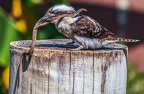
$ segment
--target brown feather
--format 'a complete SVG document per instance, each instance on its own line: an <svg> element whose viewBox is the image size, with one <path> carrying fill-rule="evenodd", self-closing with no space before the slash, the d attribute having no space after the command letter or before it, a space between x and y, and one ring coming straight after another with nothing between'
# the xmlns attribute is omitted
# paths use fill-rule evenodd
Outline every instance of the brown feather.
<svg viewBox="0 0 144 94"><path fill-rule="evenodd" d="M105 28L98 23L98 22L93 19L87 16L83 15L82 16L78 18L78 20L74 23L71 24L71 29L72 29L74 34L85 37L94 38L102 39L103 38L108 37L108 35L115 36L114 34L110 32ZM94 22L91 21L93 20Z"/></svg>

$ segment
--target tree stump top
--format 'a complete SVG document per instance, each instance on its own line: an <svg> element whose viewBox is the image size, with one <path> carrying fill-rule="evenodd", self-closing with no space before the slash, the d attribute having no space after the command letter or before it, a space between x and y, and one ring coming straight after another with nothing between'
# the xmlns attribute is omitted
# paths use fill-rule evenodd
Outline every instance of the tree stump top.
<svg viewBox="0 0 144 94"><path fill-rule="evenodd" d="M70 50L68 49L73 49L78 47L79 46L75 44L71 46L66 46L65 44L72 41L73 40L67 39L51 39L47 40L37 40L36 43L34 50L35 48L35 52L42 50L44 51L49 50L59 50L74 51L91 51L96 52L103 51L101 52L105 51L107 52L115 50L119 51L122 50L127 49L127 46L120 44L113 43L106 46L105 47L107 48L100 48L93 50ZM30 48L31 44L31 40L25 40L23 41L15 41L10 43L10 48L13 49L18 48L16 49L21 49L21 51L28 51Z"/></svg>

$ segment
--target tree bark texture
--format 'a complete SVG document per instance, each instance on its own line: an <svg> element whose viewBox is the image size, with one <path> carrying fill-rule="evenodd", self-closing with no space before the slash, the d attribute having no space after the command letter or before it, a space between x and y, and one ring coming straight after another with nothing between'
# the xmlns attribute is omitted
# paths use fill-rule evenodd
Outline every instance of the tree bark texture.
<svg viewBox="0 0 144 94"><path fill-rule="evenodd" d="M41 40L37 41L33 55L31 57L29 56L24 57L22 61L22 69L21 67L18 71L18 67L20 63L20 56L21 56L23 52L27 52L31 43L31 41L18 41L10 43L10 53L11 57L10 70L10 83L9 94L15 94L17 91L17 94L126 94L127 71L127 47L123 45L119 44L111 44L106 47L108 48L104 48L93 50L68 50L71 48L76 48L77 46L78 45L69 46L63 45L72 40L64 39L59 39L57 40Z"/></svg>

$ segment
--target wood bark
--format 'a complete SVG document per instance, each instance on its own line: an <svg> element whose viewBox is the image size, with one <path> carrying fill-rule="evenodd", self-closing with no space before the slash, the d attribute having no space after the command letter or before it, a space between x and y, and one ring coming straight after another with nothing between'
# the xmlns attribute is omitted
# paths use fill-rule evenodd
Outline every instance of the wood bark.
<svg viewBox="0 0 144 94"><path fill-rule="evenodd" d="M36 42L36 44L33 55L31 57L27 56L23 58L22 63L22 69L21 67L18 71L18 67L20 63L20 56L21 56L23 52L27 52L31 43L31 41L17 41L10 43L10 57L11 55L10 61L11 59L10 68L10 83L9 94L65 94L126 94L127 72L127 47L123 45L119 44L111 44L106 47L108 48L104 48L93 50L68 50L68 49L77 47L77 45L69 46L67 46L63 45L72 40L62 39L58 39L60 40L40 40ZM19 77L19 81L18 83L18 79ZM19 87L18 85L19 82Z"/></svg>

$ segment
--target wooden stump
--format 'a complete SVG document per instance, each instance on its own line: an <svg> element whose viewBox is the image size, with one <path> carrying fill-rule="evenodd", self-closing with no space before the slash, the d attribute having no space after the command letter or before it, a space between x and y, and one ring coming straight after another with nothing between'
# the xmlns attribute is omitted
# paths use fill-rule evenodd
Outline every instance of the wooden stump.
<svg viewBox="0 0 144 94"><path fill-rule="evenodd" d="M27 57L29 56L23 58L22 69L19 74L18 72L18 68L20 61L20 57L23 52L27 52L31 43L31 41L20 41L12 42L10 45L11 64L10 69L10 83L9 94L15 94L16 92L19 94L126 94L127 69L127 47L123 45L117 44L112 44L107 47L110 47L106 49L88 50L82 50L72 51L67 49L70 48L75 48L76 46L77 45L71 46L65 46L64 44L71 41L66 39L62 40L58 39L60 40L45 40L37 41L34 52L32 56L33 57ZM17 88L18 73L20 76L19 83L19 87Z"/></svg>

